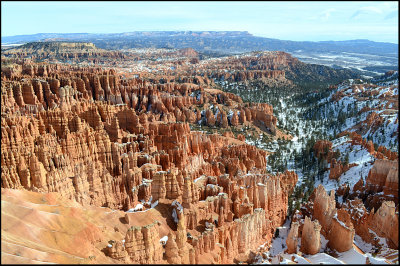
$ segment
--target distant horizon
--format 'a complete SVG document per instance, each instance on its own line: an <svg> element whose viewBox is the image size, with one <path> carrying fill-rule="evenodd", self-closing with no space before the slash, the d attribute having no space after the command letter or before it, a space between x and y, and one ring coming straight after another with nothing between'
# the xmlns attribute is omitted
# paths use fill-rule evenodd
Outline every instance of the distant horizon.
<svg viewBox="0 0 400 266"><path fill-rule="evenodd" d="M1 36L6 37L44 33L117 33L141 31L194 31L228 31L232 29L239 31L247 31L256 36L267 38L283 40L320 42L321 41L339 41L359 39L366 39L376 42L385 42L398 44L398 1L252 1L197 1L169 2L151 1L147 2L139 1L114 2L106 1L1 1Z"/></svg>
<svg viewBox="0 0 400 266"><path fill-rule="evenodd" d="M284 39L274 38L256 35L248 31L230 30L147 30L143 31L139 30L138 31L120 32L112 32L108 33L100 32L67 32L63 33L57 32L41 32L30 34L22 34L6 36L1 36L1 38L5 38L23 36L32 36L42 34L106 34L104 35L113 34L120 34L138 32L195 32L193 33L200 32L238 32L247 33L255 37L259 37L263 38L274 39L285 41L302 42L336 42L355 41L362 40L374 42L387 43L394 44L398 44L398 42L381 41L377 41L373 40L360 38L354 39L331 40L308 40L300 41L288 39ZM82 41L70 40L76 42L84 42ZM37 42L35 41L28 41L31 42ZM39 41L41 40L36 40Z"/></svg>

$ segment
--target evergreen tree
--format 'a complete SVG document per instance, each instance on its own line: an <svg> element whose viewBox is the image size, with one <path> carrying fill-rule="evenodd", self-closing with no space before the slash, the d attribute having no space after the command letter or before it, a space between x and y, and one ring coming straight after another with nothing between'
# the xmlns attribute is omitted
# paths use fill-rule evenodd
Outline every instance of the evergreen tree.
<svg viewBox="0 0 400 266"><path fill-rule="evenodd" d="M347 166L349 163L349 153L347 153L344 159L344 162Z"/></svg>

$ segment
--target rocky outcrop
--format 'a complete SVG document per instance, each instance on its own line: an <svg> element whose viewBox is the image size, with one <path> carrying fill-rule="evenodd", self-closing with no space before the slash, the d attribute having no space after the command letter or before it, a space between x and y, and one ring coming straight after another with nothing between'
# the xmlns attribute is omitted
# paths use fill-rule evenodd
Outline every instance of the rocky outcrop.
<svg viewBox="0 0 400 266"><path fill-rule="evenodd" d="M395 203L391 201L384 201L381 206L376 213L370 212L373 216L370 226L372 230L378 234L378 236L384 237L389 240L394 247L398 248L398 233L399 217L397 213L396 215L396 210Z"/></svg>
<svg viewBox="0 0 400 266"><path fill-rule="evenodd" d="M343 173L345 172L344 167L340 161L338 162L337 163L336 159L332 159L330 165L329 179L333 179L337 180L342 174Z"/></svg>
<svg viewBox="0 0 400 266"><path fill-rule="evenodd" d="M324 159L328 161L329 162L332 158L332 142L331 142L327 140L317 140L313 148L315 156L320 159Z"/></svg>
<svg viewBox="0 0 400 266"><path fill-rule="evenodd" d="M300 247L301 252L305 253L306 254L313 255L319 252L321 247L321 243L320 236L321 225L319 224L318 220L311 221L310 217L309 219L306 215L302 231L301 244L301 249Z"/></svg>
<svg viewBox="0 0 400 266"><path fill-rule="evenodd" d="M360 145L366 149L368 150L368 152L376 158L379 159L398 160L398 153L394 151L392 151L383 146L378 146L378 150L375 150L374 144L371 140L367 142L367 140L362 138L362 136L355 132L351 132L345 131L341 133L342 136L347 135L351 138L351 144L354 145Z"/></svg>
<svg viewBox="0 0 400 266"><path fill-rule="evenodd" d="M398 248L398 215L396 215L395 206L393 202L387 201L383 202L376 213L373 208L370 213L365 207L363 203L358 197L353 200L349 200L341 206L349 213L357 235L361 236L363 240L376 246L381 246L379 239L377 239L377 235L386 239L390 247L394 249Z"/></svg>
<svg viewBox="0 0 400 266"><path fill-rule="evenodd" d="M114 259L122 260L123 259L127 262L137 264L149 264L160 263L162 260L162 246L159 241L159 236L158 229L159 223L156 221L155 223L141 227L137 226L133 226L127 231L125 239L121 242L113 241L107 246L106 253Z"/></svg>
<svg viewBox="0 0 400 266"><path fill-rule="evenodd" d="M191 131L189 124L209 122L214 118L214 125L221 128L252 123L271 133L275 132L276 122L271 105L244 103L240 97L217 90L205 89L193 83L155 82L138 78L124 79L113 70L104 70L100 68L80 68L55 64L41 66L24 62L21 68L21 74L16 70L3 75L2 90L2 127L1 150L2 187L43 192L53 192L86 206L91 205L127 211L121 218L121 224L137 225L134 211L162 212L169 222L174 223L173 211L163 208L172 201L182 203L182 209L176 210L176 228L170 224L166 227L170 236L165 247L166 260L173 263L189 263L202 261L201 254L210 254L214 262L233 262L234 258L245 257L262 243L271 241L276 227L282 225L286 216L288 198L297 182L297 175L290 171L273 175L267 173L266 152L243 142L244 136L239 140L232 134L220 135ZM108 256L118 261L126 263L156 263L165 262L157 222L144 226L134 226L126 232L125 242L114 241L105 249ZM163 202L159 208L155 207L159 202ZM215 108L209 108L212 103Z"/></svg>
<svg viewBox="0 0 400 266"><path fill-rule="evenodd" d="M336 204L334 192L335 191L331 190L330 195L327 194L324 187L320 185L315 189L315 194L313 212L313 217L317 219L321 224L323 235L327 236L331 228L332 220L336 213Z"/></svg>
<svg viewBox="0 0 400 266"><path fill-rule="evenodd" d="M297 253L298 237L299 223L297 222L292 222L291 225L289 233L286 240L287 249L287 253L291 254L293 253Z"/></svg>
<svg viewBox="0 0 400 266"><path fill-rule="evenodd" d="M375 130L384 122L382 117L379 114L375 112L370 112L372 113L369 113L365 121L363 122L370 128L374 128Z"/></svg>
<svg viewBox="0 0 400 266"><path fill-rule="evenodd" d="M329 240L328 245L332 248L340 252L346 251L352 248L353 241L355 233L354 227L351 220L349 215L345 209L336 210L336 204L335 197L333 189L329 196L322 185L320 185L315 189L314 193L313 217L319 221L321 225L321 233Z"/></svg>
<svg viewBox="0 0 400 266"><path fill-rule="evenodd" d="M367 190L373 193L377 193L382 192L386 195L392 195L397 201L398 197L398 161L382 160L377 159L373 166L368 174L366 181Z"/></svg>
<svg viewBox="0 0 400 266"><path fill-rule="evenodd" d="M331 228L328 235L329 243L328 241L328 246L333 249L339 252L344 252L350 250L353 246L353 242L355 234L355 230L349 214L343 209L339 209L336 215L332 218Z"/></svg>
<svg viewBox="0 0 400 266"><path fill-rule="evenodd" d="M179 251L178 246L176 242L172 232L171 231L168 235L168 239L167 243L165 247L165 252L168 263L173 264L180 264L182 263L181 258L179 255Z"/></svg>
<svg viewBox="0 0 400 266"><path fill-rule="evenodd" d="M330 167L329 178L330 179L338 180L342 174L349 170L352 167L357 165L356 163L348 164L343 163L340 161L336 161L335 157L334 159L333 157L330 163Z"/></svg>

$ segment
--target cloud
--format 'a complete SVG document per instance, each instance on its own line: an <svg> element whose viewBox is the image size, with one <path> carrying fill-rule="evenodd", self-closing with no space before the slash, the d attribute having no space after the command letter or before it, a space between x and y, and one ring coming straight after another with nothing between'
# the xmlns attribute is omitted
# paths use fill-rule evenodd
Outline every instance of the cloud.
<svg viewBox="0 0 400 266"><path fill-rule="evenodd" d="M393 18L397 18L398 16L398 10L395 10L386 15L384 19L387 20Z"/></svg>
<svg viewBox="0 0 400 266"><path fill-rule="evenodd" d="M363 7L358 10L360 10L366 13L376 13L381 14L383 11L383 7L371 6L366 6L368 7Z"/></svg>
<svg viewBox="0 0 400 266"><path fill-rule="evenodd" d="M357 10L353 14L351 17L351 19L353 19L361 15L374 13L377 14L381 14L382 12L382 10L376 7L372 6L368 6L366 7L362 7Z"/></svg>
<svg viewBox="0 0 400 266"><path fill-rule="evenodd" d="M323 11L320 16L321 18L328 19L331 15L332 11L333 12L337 10L334 8L330 8L328 9Z"/></svg>
<svg viewBox="0 0 400 266"><path fill-rule="evenodd" d="M389 3L388 4L387 2L380 5L368 6L361 7L356 10L352 15L350 18L351 19L359 18L360 16L367 15L382 15L387 14L385 18L387 17L391 18L395 15L391 13L397 13L398 7L398 5ZM388 14L386 13L391 12Z"/></svg>
<svg viewBox="0 0 400 266"><path fill-rule="evenodd" d="M336 11L338 11L334 8L324 9L323 11L306 18L308 20L319 20L317 21L323 20L325 21L329 19L330 18L332 13Z"/></svg>

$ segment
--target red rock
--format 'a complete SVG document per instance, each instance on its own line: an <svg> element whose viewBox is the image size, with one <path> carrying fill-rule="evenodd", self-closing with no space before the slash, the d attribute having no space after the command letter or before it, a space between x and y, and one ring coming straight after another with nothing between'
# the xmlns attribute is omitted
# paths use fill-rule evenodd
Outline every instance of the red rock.
<svg viewBox="0 0 400 266"><path fill-rule="evenodd" d="M354 227L349 214L344 209L338 209L337 214L332 220L331 228L329 232L328 239L329 239L328 246L333 249L337 250L339 252L344 252L350 250L353 246L355 231Z"/></svg>
<svg viewBox="0 0 400 266"><path fill-rule="evenodd" d="M332 154L332 144L330 141L326 140L318 140L314 145L313 150L314 148L315 156L318 158L323 158L327 160L328 161L330 161Z"/></svg>
<svg viewBox="0 0 400 266"><path fill-rule="evenodd" d="M371 224L371 229L376 232L379 236L384 237L389 240L395 248L398 248L398 235L399 217L396 213L396 210L394 202L390 201L389 202L385 201L378 210L373 216Z"/></svg>
<svg viewBox="0 0 400 266"><path fill-rule="evenodd" d="M183 203L184 211L179 220L175 243L172 236L167 254L170 261L186 263L202 260L201 254L211 252L215 262L232 263L235 258L248 255L264 242L271 242L275 228L283 223L286 217L288 197L297 181L297 174L287 171L272 177L266 171L266 152L243 142L245 136L237 135L240 141L233 139L229 132L224 136L191 131L188 122L195 123L201 119L201 105L212 103L220 109L216 120L211 110L204 112L208 124L214 117L214 126L229 127L227 115L230 109L235 113L229 123L239 126L244 123L259 123L273 132L277 123L271 106L267 104L244 104L241 98L233 94L201 88L196 84L167 82L163 84L139 79L123 79L114 71L108 71L97 68L75 68L64 65L49 65L45 68L33 64L20 69L25 82L15 69L3 74L2 93L2 128L1 149L2 187L53 192L84 205L91 205L123 210L134 208L141 201L161 201L176 200ZM152 263L165 262L162 258L162 247L159 243L158 226L154 225L135 227L126 233L125 245L118 241L106 250L109 257L127 263ZM187 241L186 232L199 227L203 221L210 220L215 225L193 237L192 241ZM242 75L244 79L261 78L280 74L274 72L257 71ZM134 225L135 219L129 214L121 220ZM41 82L33 78L41 75Z"/></svg>
<svg viewBox="0 0 400 266"><path fill-rule="evenodd" d="M329 179L333 179L337 180L342 174L344 172L343 167L343 166L340 162L340 160L338 163L334 157L331 161L330 168Z"/></svg>
<svg viewBox="0 0 400 266"><path fill-rule="evenodd" d="M230 121L232 126L238 126L239 122L239 120L238 116L236 112L233 112L233 114Z"/></svg>
<svg viewBox="0 0 400 266"><path fill-rule="evenodd" d="M370 141L372 140L368 141L367 145L367 149L369 153L373 154L375 151L374 150L374 146L372 141Z"/></svg>
<svg viewBox="0 0 400 266"><path fill-rule="evenodd" d="M397 200L398 194L398 161L382 160L376 160L373 166L370 171L366 180L366 185L370 191L377 193L383 191L385 195L393 195Z"/></svg>
<svg viewBox="0 0 400 266"><path fill-rule="evenodd" d="M289 233L286 240L287 249L287 253L291 254L293 253L297 253L298 237L298 233L299 223L297 222L292 222L291 225Z"/></svg>
<svg viewBox="0 0 400 266"><path fill-rule="evenodd" d="M319 252L321 245L320 234L321 226L318 221L318 220L311 221L310 217L305 217L304 225L302 230L301 247L301 252L305 253L306 254L313 255Z"/></svg>
<svg viewBox="0 0 400 266"><path fill-rule="evenodd" d="M109 256L115 259L122 260L128 259L132 263L138 264L149 263L158 263L162 261L162 247L159 241L158 227L158 223L156 221L155 223L141 227L133 226L127 231L124 243L113 241L116 244L111 247L107 247Z"/></svg>
<svg viewBox="0 0 400 266"><path fill-rule="evenodd" d="M336 204L335 200L334 191L332 190L329 196L322 185L319 185L316 189L315 197L314 202L314 207L313 214L316 219L320 222L322 229L323 235L327 236L331 228L332 219L336 213Z"/></svg>

